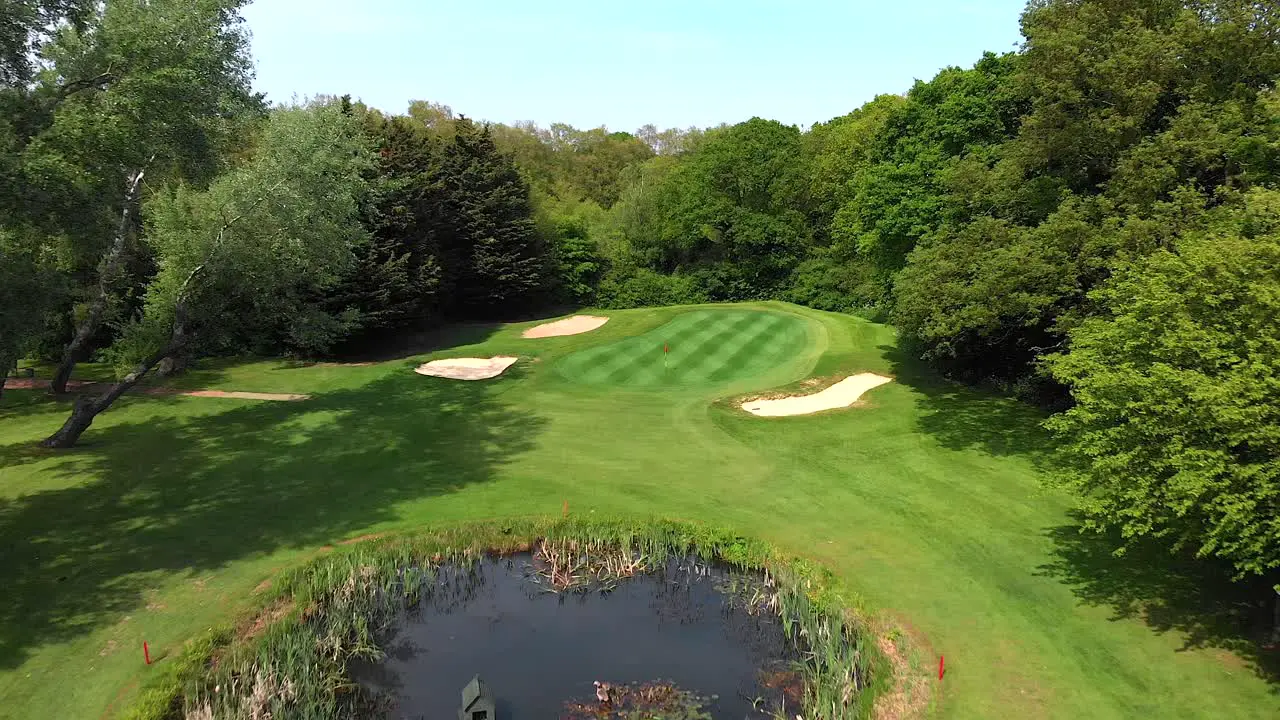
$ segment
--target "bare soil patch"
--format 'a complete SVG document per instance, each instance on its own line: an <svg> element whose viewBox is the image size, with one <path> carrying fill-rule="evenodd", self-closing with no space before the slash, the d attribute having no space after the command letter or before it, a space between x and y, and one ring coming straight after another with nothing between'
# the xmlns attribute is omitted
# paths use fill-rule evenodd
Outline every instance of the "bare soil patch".
<svg viewBox="0 0 1280 720"><path fill-rule="evenodd" d="M200 390L177 393L182 395L196 397L243 399L277 401L297 401L309 399L309 394L246 392L234 391Z"/></svg>
<svg viewBox="0 0 1280 720"><path fill-rule="evenodd" d="M290 599L282 598L270 604L249 621L242 624L237 630L237 637L244 641L260 635L268 627L281 619L294 610L296 604Z"/></svg>
<svg viewBox="0 0 1280 720"><path fill-rule="evenodd" d="M378 539L386 536L388 534L384 532L379 532L377 533L364 534L353 538L340 541L336 544L341 545L349 545Z"/></svg>

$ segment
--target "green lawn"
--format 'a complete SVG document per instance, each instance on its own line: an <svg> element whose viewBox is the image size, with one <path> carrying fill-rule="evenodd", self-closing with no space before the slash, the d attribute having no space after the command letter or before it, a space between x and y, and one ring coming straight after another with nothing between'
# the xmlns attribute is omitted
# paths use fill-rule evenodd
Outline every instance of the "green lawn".
<svg viewBox="0 0 1280 720"><path fill-rule="evenodd" d="M1038 485L1046 443L1032 409L940 381L903 359L890 328L855 318L772 304L620 311L600 331L567 338L521 340L523 325L461 327L452 337L460 345L428 356L518 354L523 360L497 380L469 383L420 376L408 371L426 355L357 368L267 361L214 364L180 380L187 387L311 393L301 404L176 397L130 398L98 419L78 450L56 454L33 445L60 424L67 407L35 392L6 392L0 410L0 715L7 718L100 718L121 710L147 675L139 647L145 638L159 657L173 654L188 636L235 613L264 579L329 543L378 531L498 516L559 513L565 500L574 514L663 516L715 522L827 563L870 606L900 618L948 658L938 715L950 718L1275 718L1280 709L1275 683L1220 647L1236 639L1216 618L1224 601L1195 594L1202 586L1156 564L1123 561L1074 534L1064 499ZM860 407L804 418L756 419L719 400L732 395L860 370L891 374L898 381L871 391ZM1158 601L1161 612L1146 617L1121 617L1136 600ZM661 367L663 342L670 343L670 370Z"/></svg>

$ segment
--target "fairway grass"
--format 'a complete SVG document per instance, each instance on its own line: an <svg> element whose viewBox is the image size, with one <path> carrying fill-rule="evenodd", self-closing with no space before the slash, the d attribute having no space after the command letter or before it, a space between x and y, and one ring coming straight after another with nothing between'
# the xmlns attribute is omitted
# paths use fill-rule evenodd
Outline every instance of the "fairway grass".
<svg viewBox="0 0 1280 720"><path fill-rule="evenodd" d="M655 516L714 523L821 562L867 607L900 619L933 661L945 653L947 670L935 710L944 718L1275 718L1280 710L1276 687L1231 653L1190 642L1180 627L1209 627L1167 602L1159 618L1121 617L1115 605L1174 586L1156 564L1138 570L1079 540L1063 497L1040 487L1047 445L1034 409L941 381L903 359L891 328L852 317L764 303L608 312L611 321L592 333L530 341L519 336L536 323L466 327L449 348L358 368L270 361L207 363L177 381L182 387L309 394L311 399L292 403L172 396L127 398L96 421L76 450L56 453L33 446L63 421L69 405L36 391L6 391L0 412L0 718L111 718L194 634L234 616L273 575L346 538L474 520L562 513L591 518ZM857 410L763 421L733 406L736 397L773 388L801 390L803 378L843 376L873 371L896 379L865 397ZM522 360L497 379L471 383L415 375L410 369L433 358L517 355ZM665 341L676 376L658 374ZM143 639L159 664L142 664ZM1207 636L1210 646L1231 640L1221 632Z"/></svg>

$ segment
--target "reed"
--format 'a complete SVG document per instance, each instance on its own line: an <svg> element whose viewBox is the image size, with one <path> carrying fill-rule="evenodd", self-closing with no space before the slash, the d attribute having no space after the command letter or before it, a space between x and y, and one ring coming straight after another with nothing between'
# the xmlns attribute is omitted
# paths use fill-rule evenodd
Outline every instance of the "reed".
<svg viewBox="0 0 1280 720"><path fill-rule="evenodd" d="M804 680L802 708L787 709L789 720L799 714L807 720L839 720L868 716L875 695L883 685L887 671L873 642L869 642L860 611L836 593L831 575L799 559L783 557L768 545L716 528L668 521L634 522L559 520L528 520L447 528L432 532L386 537L334 551L281 575L255 609L234 627L221 629L199 640L143 694L146 701L134 707L135 720L321 719L379 715L388 702L349 680L347 665L354 660L381 661L380 642L398 615L428 596L435 602L463 601L476 583L476 561L487 554L532 553L530 578L552 592L608 590L627 577L681 560L677 568L691 576L708 573L711 563L724 563L754 573L733 574L721 590L748 612L776 614L799 655L796 671ZM660 696L651 688L635 698Z"/></svg>

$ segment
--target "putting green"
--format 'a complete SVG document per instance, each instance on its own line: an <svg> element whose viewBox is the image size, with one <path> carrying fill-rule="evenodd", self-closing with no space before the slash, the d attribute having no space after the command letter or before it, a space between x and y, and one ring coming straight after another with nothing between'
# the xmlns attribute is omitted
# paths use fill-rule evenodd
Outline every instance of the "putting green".
<svg viewBox="0 0 1280 720"><path fill-rule="evenodd" d="M804 349L807 339L804 321L795 315L749 310L704 309L683 313L664 325L640 335L573 353L558 363L557 370L567 379L589 384L631 387L682 386L718 384L756 375L780 364Z"/></svg>

